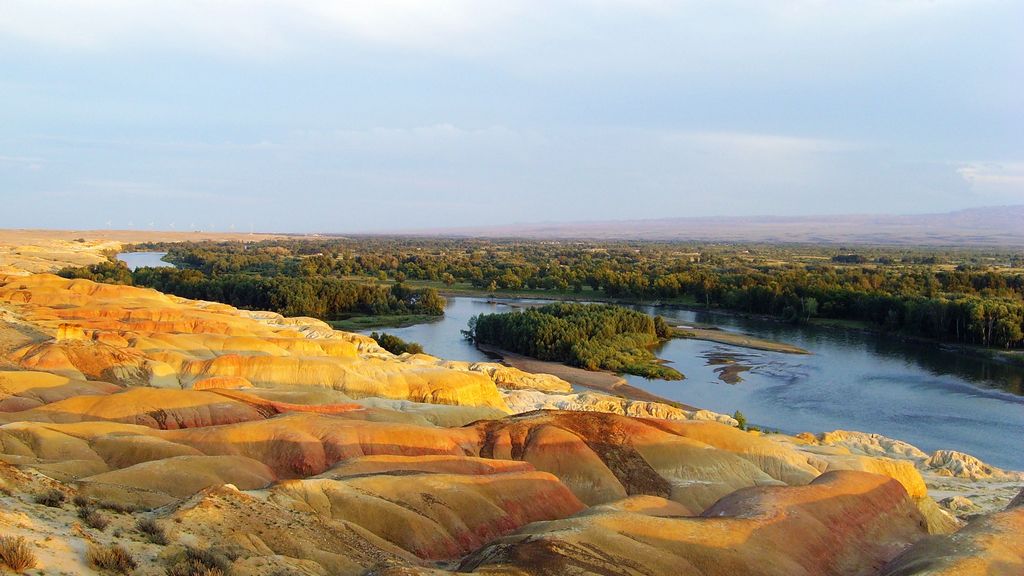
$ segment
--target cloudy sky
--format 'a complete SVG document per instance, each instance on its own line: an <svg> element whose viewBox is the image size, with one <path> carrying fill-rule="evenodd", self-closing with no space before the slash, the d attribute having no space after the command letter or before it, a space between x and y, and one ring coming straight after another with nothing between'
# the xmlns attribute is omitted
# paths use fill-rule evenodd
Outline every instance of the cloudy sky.
<svg viewBox="0 0 1024 576"><path fill-rule="evenodd" d="M349 232L525 222L739 214L915 213L1024 202L1024 2L987 0L0 0L0 227L130 228Z"/></svg>

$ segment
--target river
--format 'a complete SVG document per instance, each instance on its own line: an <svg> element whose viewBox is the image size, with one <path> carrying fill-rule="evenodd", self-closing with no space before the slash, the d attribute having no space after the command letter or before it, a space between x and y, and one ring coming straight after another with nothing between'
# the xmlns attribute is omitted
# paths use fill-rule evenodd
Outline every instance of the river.
<svg viewBox="0 0 1024 576"><path fill-rule="evenodd" d="M1024 369L948 351L935 344L903 341L882 335L831 328L799 326L726 314L639 306L644 312L660 314L676 324L705 323L763 338L790 343L813 352L808 356L756 351L703 341L674 339L660 347L656 353L687 376L686 380L671 382L626 376L630 383L667 398L724 413L742 411L751 423L790 433L842 429L872 432L910 442L924 450L951 449L967 452L999 467L1024 470L1024 398L1021 394ZM450 297L443 320L385 331L422 344L426 352L448 359L487 360L486 356L463 339L460 332L473 314L509 311L513 308L481 298ZM715 371L724 357L751 368L740 374L742 381L734 384L723 382Z"/></svg>
<svg viewBox="0 0 1024 576"><path fill-rule="evenodd" d="M129 269L133 271L138 268L143 267L174 267L174 264L161 260L168 252L122 252L117 255L118 259L126 263Z"/></svg>

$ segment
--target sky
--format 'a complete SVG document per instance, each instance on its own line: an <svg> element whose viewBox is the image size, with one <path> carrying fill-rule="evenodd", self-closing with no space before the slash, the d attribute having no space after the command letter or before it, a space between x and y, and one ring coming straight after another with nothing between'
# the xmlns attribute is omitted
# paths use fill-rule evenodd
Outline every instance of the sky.
<svg viewBox="0 0 1024 576"><path fill-rule="evenodd" d="M521 223L700 216L942 212L961 208L1024 203L1024 2L1009 0L149 0L0 0L0 227L310 232L365 232Z"/></svg>

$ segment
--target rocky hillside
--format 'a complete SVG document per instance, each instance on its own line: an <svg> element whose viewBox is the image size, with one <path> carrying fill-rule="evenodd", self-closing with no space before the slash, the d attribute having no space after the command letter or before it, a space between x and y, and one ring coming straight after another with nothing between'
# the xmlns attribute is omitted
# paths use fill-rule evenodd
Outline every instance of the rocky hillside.
<svg viewBox="0 0 1024 576"><path fill-rule="evenodd" d="M1024 572L1024 507L1003 509L1024 483L1018 473L997 470L960 453L927 454L898 441L849 431L793 437L742 432L728 416L591 393L577 394L562 380L489 363L452 362L424 355L393 356L363 336L331 330L323 322L176 298L148 290L35 274L0 276L0 563L48 575L93 573L278 575L479 573L483 574L778 575L1016 574Z"/></svg>

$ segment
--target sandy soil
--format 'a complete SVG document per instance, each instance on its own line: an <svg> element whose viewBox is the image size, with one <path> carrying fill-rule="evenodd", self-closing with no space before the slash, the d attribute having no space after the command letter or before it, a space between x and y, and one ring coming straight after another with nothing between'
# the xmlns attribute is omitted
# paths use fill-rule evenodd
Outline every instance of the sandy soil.
<svg viewBox="0 0 1024 576"><path fill-rule="evenodd" d="M752 349L793 354L811 354L807 350L785 343L753 337L748 335L728 332L720 330L689 327L675 327L675 337L703 340Z"/></svg>
<svg viewBox="0 0 1024 576"><path fill-rule="evenodd" d="M120 250L123 245L142 242L170 242L212 240L244 240L253 241L274 238L279 236L260 234L145 231L116 231L41 230L8 229L0 231L0 274L21 275L32 273L52 273L69 266L82 267L106 261L105 251Z"/></svg>
<svg viewBox="0 0 1024 576"><path fill-rule="evenodd" d="M53 230L31 229L0 229L0 244L30 244L40 240L59 240L72 241L81 238L91 242L100 241L111 241L125 244L143 242L168 242L214 240L228 241L233 240L249 240L253 241L278 238L284 235L258 233L254 234L235 232L195 232L173 231L115 230Z"/></svg>

